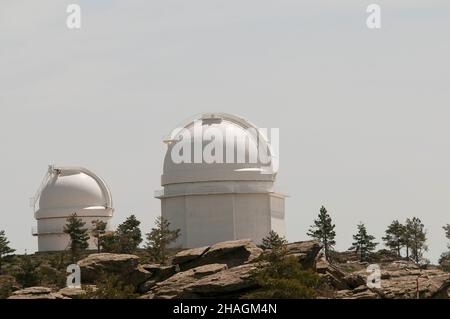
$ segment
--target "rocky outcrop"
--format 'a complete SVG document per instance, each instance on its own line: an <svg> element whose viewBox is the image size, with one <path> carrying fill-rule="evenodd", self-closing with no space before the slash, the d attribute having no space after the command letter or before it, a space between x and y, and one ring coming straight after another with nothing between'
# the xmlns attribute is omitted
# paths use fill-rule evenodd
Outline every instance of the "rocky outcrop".
<svg viewBox="0 0 450 319"><path fill-rule="evenodd" d="M187 286L183 294L180 295L181 298L185 297L208 298L220 297L224 298L231 297L237 297L244 292L257 287L257 283L251 278L251 272L256 268L255 264L246 264L228 269L205 277Z"/></svg>
<svg viewBox="0 0 450 319"><path fill-rule="evenodd" d="M136 286L148 280L153 274L139 265L139 257L134 255L126 254L99 253L97 254L92 254L76 263L81 267L81 278L83 283L94 283L97 281L102 280L105 274L118 276L123 281Z"/></svg>
<svg viewBox="0 0 450 319"><path fill-rule="evenodd" d="M367 286L363 285L351 290L342 290L337 292L335 296L335 298L340 299L380 299L380 295L375 292L371 290L367 287Z"/></svg>
<svg viewBox="0 0 450 319"><path fill-rule="evenodd" d="M366 280L364 276L356 273L347 273L340 269L337 265L331 264L326 260L324 258L320 258L317 262L316 266L316 270L319 275L321 279L321 287L329 289L339 290L343 290L354 289L361 286L366 284Z"/></svg>
<svg viewBox="0 0 450 319"><path fill-rule="evenodd" d="M30 287L20 290L18 290L12 293L12 295L7 299L71 299L62 295L56 292L52 292L52 288L42 287Z"/></svg>
<svg viewBox="0 0 450 319"><path fill-rule="evenodd" d="M262 253L262 249L258 248L251 240L247 239L240 240L221 242L211 246L193 249L181 252L176 255L171 263L179 265L181 270L185 270L204 265L216 263L221 264L226 264L229 268L251 262L258 258Z"/></svg>
<svg viewBox="0 0 450 319"><path fill-rule="evenodd" d="M448 290L450 287L450 274L442 271L436 268L422 269L415 265L404 261L398 261L392 263L380 264L381 272L381 287L369 289L365 283L355 288L351 287L349 278L359 277L358 282L362 279L366 282L367 274L364 269L348 275L343 279L350 288L338 291L335 298L363 299L364 298L401 299L412 299L417 298L418 291L420 299L441 298L448 299ZM417 291L417 284L419 288Z"/></svg>
<svg viewBox="0 0 450 319"><path fill-rule="evenodd" d="M392 299L397 298L417 298L417 282L418 280L419 292L419 298L423 299L434 298L447 298L447 291L450 287L450 274L441 271L436 269L432 270L410 270L402 269L404 270L391 271L387 271L382 280L380 289L376 291L382 298Z"/></svg>
<svg viewBox="0 0 450 319"><path fill-rule="evenodd" d="M174 298L185 292L186 287L201 278L223 270L254 262L262 253L262 249L258 248L251 240L245 239L241 240L228 241L209 246L184 250L177 253L172 259L170 266L154 265L143 265L142 267L152 275L147 280L139 286L139 292L146 293L145 298Z"/></svg>
<svg viewBox="0 0 450 319"><path fill-rule="evenodd" d="M264 267L260 257L264 252L249 240L237 240L219 243L211 246L185 250L180 252L173 257L170 265L150 264L139 264L139 256L123 254L93 254L80 261L83 289L73 289L65 288L58 291L45 287L32 287L8 293L10 299L62 299L81 298L87 292L91 291L83 285L101 281L104 275L115 275L128 285L134 285L142 298L159 299L188 298L238 298L259 287L252 274L257 267ZM333 259L331 263L320 256L322 246L317 240L287 244L287 255L295 257L304 268L317 272L320 278L319 285L316 290L318 298L359 299L376 299L417 298L417 279L419 284L419 298L449 298L450 274L434 266L420 267L408 260L391 260L392 256L384 252L373 255L383 262L377 263L381 270L381 288L368 288L367 283L367 271L368 262L363 263L353 259L350 253L333 255L340 257L339 262ZM13 277L0 276L0 283L5 282L19 289ZM347 254L352 260L344 259Z"/></svg>
<svg viewBox="0 0 450 319"><path fill-rule="evenodd" d="M192 284L199 279L216 273L227 269L227 265L223 264L210 264L201 266L185 271L179 272L167 279L161 282L155 284L153 289L148 293L146 297L153 298L175 298L183 294L187 287Z"/></svg>
<svg viewBox="0 0 450 319"><path fill-rule="evenodd" d="M251 276L251 272L256 268L255 264L246 264L227 269L227 266L223 264L211 264L197 267L184 272L181 272L158 284L150 291L140 298L149 299L198 298L237 298L244 292L257 287L256 283Z"/></svg>
<svg viewBox="0 0 450 319"><path fill-rule="evenodd" d="M144 270L150 273L150 275L147 280L139 285L138 290L141 293L146 293L158 283L174 275L180 269L176 265L172 265L150 264L146 264L141 266Z"/></svg>
<svg viewBox="0 0 450 319"><path fill-rule="evenodd" d="M296 257L301 265L306 269L314 269L316 264L316 260L319 253L323 247L321 243L315 240L310 241L296 242L288 244L286 248L287 248L287 254Z"/></svg>

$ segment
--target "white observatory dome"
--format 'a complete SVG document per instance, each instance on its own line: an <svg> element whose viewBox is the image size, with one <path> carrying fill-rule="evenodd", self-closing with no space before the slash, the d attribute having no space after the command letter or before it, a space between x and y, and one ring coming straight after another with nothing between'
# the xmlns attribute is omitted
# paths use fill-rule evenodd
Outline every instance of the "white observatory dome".
<svg viewBox="0 0 450 319"><path fill-rule="evenodd" d="M111 206L111 198L105 183L91 173L77 169L75 170L63 170L58 174L54 174L42 190L39 201L39 211L64 208L75 209L83 209L97 207L107 207Z"/></svg>
<svg viewBox="0 0 450 319"><path fill-rule="evenodd" d="M161 216L169 221L172 228L180 230L180 236L174 246L189 248L209 245L222 241L249 238L258 243L272 230L284 236L284 195L274 192L274 186L278 165L278 158L268 141L264 130L258 128L245 119L225 113L206 113L189 121L173 131L164 141L167 145L161 180L162 190L156 192L156 197L161 200ZM221 143L215 143L219 138Z"/></svg>
<svg viewBox="0 0 450 319"><path fill-rule="evenodd" d="M266 137L258 128L246 120L236 116L223 113L206 113L174 130L169 138L165 140L168 145L164 161L162 180L162 185L206 181L264 181L273 182L277 173L273 171L273 162L274 156ZM209 129L223 137L222 157L222 162L207 162L203 157L199 163L195 158L195 145L201 145L203 150L210 141L205 141L201 132ZM173 153L177 152L183 143L191 149L191 162L178 163L173 160ZM252 151L256 154L265 147L268 149L263 162L258 156L254 161L250 161ZM227 160L227 150L232 150L233 154L229 156L230 161ZM188 133L187 140L183 135L183 131ZM239 159L238 154L246 155ZM196 122L200 131L196 131Z"/></svg>
<svg viewBox="0 0 450 319"><path fill-rule="evenodd" d="M85 227L89 229L93 228L92 221L97 220L101 220L108 223L112 216L113 212L111 194L105 182L99 177L87 169L79 167L56 167L50 166L47 174L34 200L34 206L39 203L38 207L35 207L35 217L38 223L37 229L32 233L38 237L39 251L52 251L63 250L67 248L69 239L63 231L66 219L74 213L85 222ZM95 248L91 239L90 244L90 248Z"/></svg>

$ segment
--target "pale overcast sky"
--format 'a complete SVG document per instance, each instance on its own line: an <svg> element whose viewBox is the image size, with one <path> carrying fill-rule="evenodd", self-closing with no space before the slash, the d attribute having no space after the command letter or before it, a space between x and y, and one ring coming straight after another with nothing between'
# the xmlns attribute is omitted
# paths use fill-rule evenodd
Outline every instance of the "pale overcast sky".
<svg viewBox="0 0 450 319"><path fill-rule="evenodd" d="M113 223L117 225L131 213L137 214L146 233L160 211L159 200L153 198L153 191L159 188L165 146L161 139L184 119L201 112L220 111L240 115L262 127L280 129L280 167L278 188L291 196L286 201L287 236L290 241L307 239L306 233L321 205L326 205L336 224L338 249L343 250L349 247L358 222L365 222L369 231L380 241L386 226L393 220L416 216L424 222L428 231L430 249L426 256L435 262L447 245L442 226L450 221L450 33L450 3L446 0L349 1L245 0L125 0L119 1L1 0L0 5L0 229L4 229L18 253L37 249L37 239L31 236L30 229L35 223L28 200L39 186L48 164L85 166L103 177L111 188L116 210ZM66 29L66 6L71 3L80 3L82 11L82 30ZM366 26L366 8L371 2L381 5L382 29L370 31Z"/></svg>

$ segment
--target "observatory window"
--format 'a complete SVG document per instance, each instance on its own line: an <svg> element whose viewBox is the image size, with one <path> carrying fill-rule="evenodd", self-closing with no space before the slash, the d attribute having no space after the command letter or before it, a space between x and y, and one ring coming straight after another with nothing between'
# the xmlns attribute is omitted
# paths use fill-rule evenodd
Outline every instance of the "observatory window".
<svg viewBox="0 0 450 319"><path fill-rule="evenodd" d="M223 121L222 120L221 118L207 118L202 120L202 125L206 125L219 124Z"/></svg>

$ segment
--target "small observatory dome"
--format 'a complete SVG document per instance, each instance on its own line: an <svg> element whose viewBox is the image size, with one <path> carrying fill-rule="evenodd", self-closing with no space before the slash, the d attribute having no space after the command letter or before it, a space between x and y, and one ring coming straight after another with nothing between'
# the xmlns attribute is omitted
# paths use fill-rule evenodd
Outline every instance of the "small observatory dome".
<svg viewBox="0 0 450 319"><path fill-rule="evenodd" d="M113 213L112 200L111 194L105 182L99 177L92 172L82 167L58 167L50 166L48 171L36 196L33 201L33 205L35 208L35 217L37 220L37 228L33 230L33 235L38 236L38 243L39 251L54 251L65 250L69 244L69 238L63 231L66 219L74 213L85 222L85 227L89 229L93 228L92 221L99 220L109 223ZM96 248L92 238L89 243L89 248L92 249Z"/></svg>
<svg viewBox="0 0 450 319"><path fill-rule="evenodd" d="M209 245L222 241L249 238L258 243L272 230L284 236L284 195L274 192L274 186L278 165L278 157L274 152L266 136L268 132L237 116L224 113L205 113L191 120L172 131L169 137L164 140L167 146L161 179L162 190L156 193L156 197L161 199L162 216L171 223L171 227L180 229L180 237L175 245L187 248Z"/></svg>

